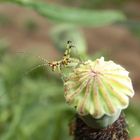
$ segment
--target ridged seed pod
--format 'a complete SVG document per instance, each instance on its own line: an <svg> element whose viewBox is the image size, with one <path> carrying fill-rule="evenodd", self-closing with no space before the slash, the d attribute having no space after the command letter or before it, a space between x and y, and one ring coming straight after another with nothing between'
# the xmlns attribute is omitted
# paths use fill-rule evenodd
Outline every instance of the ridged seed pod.
<svg viewBox="0 0 140 140"><path fill-rule="evenodd" d="M106 116L110 117L114 117L114 119L110 122L112 123L118 118L121 111L123 109L127 108L127 107L129 103L129 97L132 97L134 94L132 83L130 78L129 77L129 72L125 70L122 66L116 64L112 61L104 61L103 57L94 61L89 60L84 62L80 64L75 68L74 68L72 72L68 74L67 79L64 84L65 90L65 97L67 102L72 106L76 108L77 112L80 116L83 116L83 118L89 115L94 119L98 119L105 118Z"/></svg>

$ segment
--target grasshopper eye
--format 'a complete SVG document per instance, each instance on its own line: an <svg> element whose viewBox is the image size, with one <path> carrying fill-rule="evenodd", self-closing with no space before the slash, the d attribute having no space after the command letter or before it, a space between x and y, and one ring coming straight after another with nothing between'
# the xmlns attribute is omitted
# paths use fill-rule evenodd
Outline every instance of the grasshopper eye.
<svg viewBox="0 0 140 140"><path fill-rule="evenodd" d="M67 44L71 44L73 42L69 40L68 42L67 40Z"/></svg>

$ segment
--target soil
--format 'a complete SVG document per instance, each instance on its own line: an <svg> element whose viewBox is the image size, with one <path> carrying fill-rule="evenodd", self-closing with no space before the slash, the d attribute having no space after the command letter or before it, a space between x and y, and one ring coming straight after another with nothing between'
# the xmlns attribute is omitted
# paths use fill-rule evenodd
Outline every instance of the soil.
<svg viewBox="0 0 140 140"><path fill-rule="evenodd" d="M52 26L51 22L43 18L33 11L29 9L19 7L15 5L7 4L0 4L0 15L8 17L9 20L4 23L5 24L0 24L0 39L7 41L10 46L11 51L16 53L17 52L31 52L33 51L39 55L48 59L52 60L56 57L59 57L60 55L53 46L52 40L51 40L49 31ZM134 99L138 101L140 98L139 94L140 92L140 73L139 75L140 67L140 42L139 38L135 36L131 33L129 29L124 26L113 25L111 26L91 29L87 28L82 29L85 34L87 40L88 48L89 55L93 55L100 51L105 53L110 58L116 62L122 65L129 71L133 81L134 85L135 92L137 93ZM139 20L140 18L138 13L140 13L140 8L139 1L135 2L131 1L121 7L128 16L132 16L132 19ZM30 27L30 24L32 24L32 20L35 24L33 26L33 31Z"/></svg>

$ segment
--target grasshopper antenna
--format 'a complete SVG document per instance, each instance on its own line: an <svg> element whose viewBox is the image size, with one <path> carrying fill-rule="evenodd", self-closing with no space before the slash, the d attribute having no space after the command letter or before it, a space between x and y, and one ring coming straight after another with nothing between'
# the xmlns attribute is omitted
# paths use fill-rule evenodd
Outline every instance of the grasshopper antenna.
<svg viewBox="0 0 140 140"><path fill-rule="evenodd" d="M49 66L48 63L44 63L46 64L42 64L35 66L27 71L25 74L28 74L32 71L40 67L47 66Z"/></svg>
<svg viewBox="0 0 140 140"><path fill-rule="evenodd" d="M44 58L39 55L32 55L36 57L37 57L43 61L47 63L49 63L49 61L46 61L48 60ZM27 52L15 52L17 53L26 54L30 54L31 56L31 53Z"/></svg>
<svg viewBox="0 0 140 140"><path fill-rule="evenodd" d="M67 41L66 48L66 49L62 58L62 59L55 61L50 62L40 56L37 56L37 57L45 62L45 63L34 67L27 72L26 74L27 74L33 70L40 67L44 66L48 66L51 67L52 71L54 71L59 70L57 71L61 73L61 70L64 66L64 68L68 66L67 65L73 62L73 61L77 61L77 59L73 58L71 58L71 48L76 47L72 45L72 41ZM24 52L17 52L20 53L26 53ZM79 62L79 59L78 60Z"/></svg>

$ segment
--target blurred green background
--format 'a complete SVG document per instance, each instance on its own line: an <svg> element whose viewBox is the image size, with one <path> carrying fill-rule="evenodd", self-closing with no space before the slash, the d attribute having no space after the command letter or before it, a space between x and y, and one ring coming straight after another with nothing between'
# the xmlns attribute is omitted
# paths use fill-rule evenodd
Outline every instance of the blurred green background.
<svg viewBox="0 0 140 140"><path fill-rule="evenodd" d="M65 102L63 94L63 84L59 74L54 73L47 67L42 67L32 70L31 69L43 63L37 56L40 56L50 61L57 60L61 58L65 49L65 44L67 40L72 40L76 46L76 49L72 51L75 56L83 60L88 59L94 59L103 55L107 59L111 59L125 67L130 73L136 94L127 110L125 110L127 120L129 127L129 132L131 137L140 136L140 102L139 104L140 96L140 73L139 75L140 67L140 0L56 0L52 1L48 0L0 0L0 140L73 140L69 133L69 124L72 120L74 116L74 112Z"/></svg>

